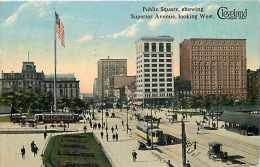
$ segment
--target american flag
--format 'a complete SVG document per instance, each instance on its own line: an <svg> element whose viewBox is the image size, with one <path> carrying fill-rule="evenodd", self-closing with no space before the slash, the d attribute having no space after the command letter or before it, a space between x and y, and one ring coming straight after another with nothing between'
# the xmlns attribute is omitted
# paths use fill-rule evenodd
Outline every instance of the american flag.
<svg viewBox="0 0 260 167"><path fill-rule="evenodd" d="M64 36L64 27L62 22L60 18L59 19L59 15L55 12L56 22L56 32L58 35L59 40L60 38L61 44L64 48L65 47Z"/></svg>

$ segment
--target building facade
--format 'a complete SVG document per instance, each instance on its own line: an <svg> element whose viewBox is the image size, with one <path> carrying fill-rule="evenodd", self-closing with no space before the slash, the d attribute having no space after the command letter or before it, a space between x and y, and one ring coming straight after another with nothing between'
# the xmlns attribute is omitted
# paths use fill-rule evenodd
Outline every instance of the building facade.
<svg viewBox="0 0 260 167"><path fill-rule="evenodd" d="M173 55L172 48L172 44L174 40L171 36L159 36L157 37L144 37L137 41L136 46L136 54L137 52L136 61L137 66L136 69L136 99L146 104L151 103L155 100L160 103L164 103L168 100L165 100L174 96L174 85L173 70L172 53Z"/></svg>
<svg viewBox="0 0 260 167"><path fill-rule="evenodd" d="M206 95L223 95L230 96L236 98L246 98L247 93L247 89L246 82L247 84L246 69L246 39L213 39L193 38L191 39L185 39L180 45L180 74L182 79L191 81L192 90L192 94L196 96L199 95L205 96Z"/></svg>
<svg viewBox="0 0 260 167"><path fill-rule="evenodd" d="M46 94L50 93L53 94L53 86L54 84L53 75L49 76L45 76L43 72L37 72L36 69L36 65L32 62L23 62L22 70L19 74L19 72L4 73L2 70L0 81L0 93L2 94L9 93L19 91L30 90L33 92L41 94ZM79 96L79 81L75 78L74 74L64 74L62 75L57 75L57 90L56 88L57 94L57 98L78 98Z"/></svg>
<svg viewBox="0 0 260 167"><path fill-rule="evenodd" d="M133 98L132 93L135 92L134 89L136 81L136 76L114 76L111 78L110 85L113 93L114 101L115 102L122 100L121 101L133 100Z"/></svg>
<svg viewBox="0 0 260 167"><path fill-rule="evenodd" d="M109 97L112 93L110 87L110 81L113 76L117 75L121 75L126 76L127 74L127 59L111 59L107 58L109 59L100 59L98 62L98 67L97 87L97 96L100 98Z"/></svg>
<svg viewBox="0 0 260 167"><path fill-rule="evenodd" d="M251 70L247 70L247 93L248 91L247 97L248 99L252 99L252 100L254 99L258 101L259 103L260 101L260 68L255 71Z"/></svg>

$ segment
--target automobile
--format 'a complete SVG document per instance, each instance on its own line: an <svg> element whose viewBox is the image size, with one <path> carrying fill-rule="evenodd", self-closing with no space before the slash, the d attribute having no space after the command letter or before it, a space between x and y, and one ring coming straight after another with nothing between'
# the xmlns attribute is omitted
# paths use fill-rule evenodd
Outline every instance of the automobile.
<svg viewBox="0 0 260 167"><path fill-rule="evenodd" d="M218 142L210 142L209 144L209 148L208 155L209 159L218 160L226 161L228 157L228 153L227 152L223 152L222 149L222 144Z"/></svg>

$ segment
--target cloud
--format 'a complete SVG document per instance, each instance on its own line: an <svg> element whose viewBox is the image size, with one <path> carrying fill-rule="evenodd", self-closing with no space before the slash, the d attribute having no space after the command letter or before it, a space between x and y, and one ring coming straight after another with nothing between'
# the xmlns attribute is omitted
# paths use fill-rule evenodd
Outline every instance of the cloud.
<svg viewBox="0 0 260 167"><path fill-rule="evenodd" d="M18 17L24 10L24 9L28 8L29 5L30 7L30 2L25 2L27 3L24 3L20 6L18 7L16 11L15 11L5 20L4 24L7 25L11 25L15 23Z"/></svg>
<svg viewBox="0 0 260 167"><path fill-rule="evenodd" d="M50 15L50 10L48 10L47 6L51 3L49 2L44 2L38 3L40 2L35 2L29 1L31 2L26 2L19 6L4 22L4 25L9 26L15 24L17 20L22 14L24 11L28 11L28 9L32 9L32 15L35 15L39 17L45 17L49 15Z"/></svg>
<svg viewBox="0 0 260 167"><path fill-rule="evenodd" d="M124 37L128 37L130 38L136 36L136 35L138 31L138 22L134 24L133 24L130 26L126 28L119 32L112 34L112 37L115 38Z"/></svg>
<svg viewBox="0 0 260 167"><path fill-rule="evenodd" d="M91 35L85 35L81 36L78 40L78 42L85 42L93 40L95 38Z"/></svg>

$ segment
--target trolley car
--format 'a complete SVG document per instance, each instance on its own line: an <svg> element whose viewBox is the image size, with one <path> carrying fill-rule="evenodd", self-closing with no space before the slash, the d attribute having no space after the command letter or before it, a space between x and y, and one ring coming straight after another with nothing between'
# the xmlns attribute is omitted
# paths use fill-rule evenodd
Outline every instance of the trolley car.
<svg viewBox="0 0 260 167"><path fill-rule="evenodd" d="M60 122L67 123L72 123L77 122L81 119L80 118L79 114L69 113L42 113L40 114L35 114L34 119L35 117L36 122L51 123L62 123Z"/></svg>
<svg viewBox="0 0 260 167"><path fill-rule="evenodd" d="M150 141L152 140L154 144L159 144L163 142L163 131L157 126L153 126L153 128L151 128L151 125L146 122L140 122L136 127L137 129L136 134L140 137L148 142L150 139Z"/></svg>

